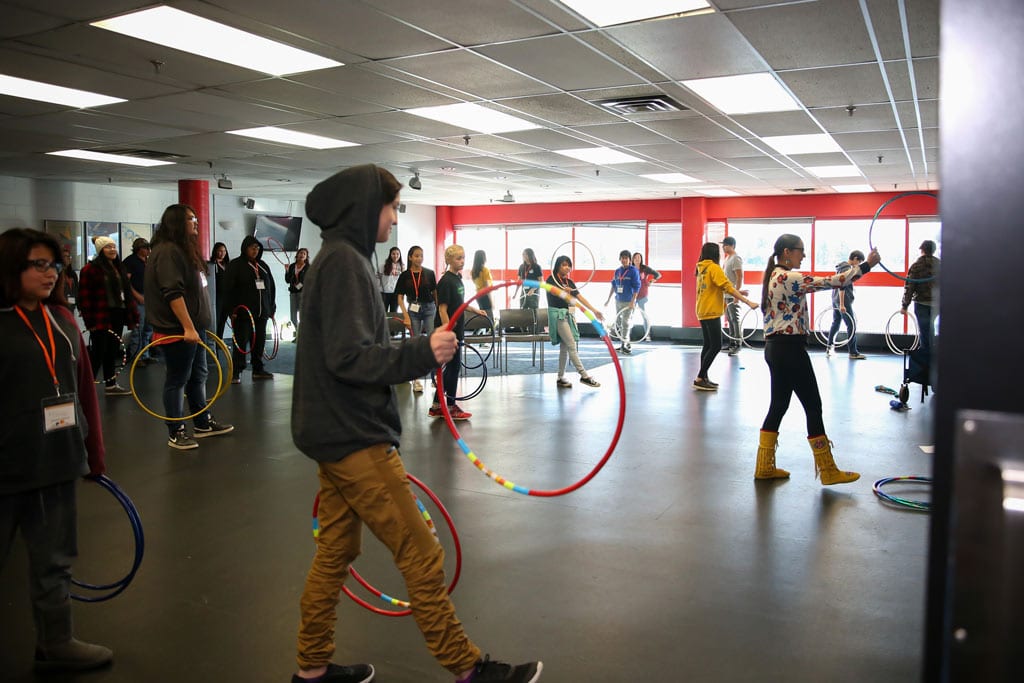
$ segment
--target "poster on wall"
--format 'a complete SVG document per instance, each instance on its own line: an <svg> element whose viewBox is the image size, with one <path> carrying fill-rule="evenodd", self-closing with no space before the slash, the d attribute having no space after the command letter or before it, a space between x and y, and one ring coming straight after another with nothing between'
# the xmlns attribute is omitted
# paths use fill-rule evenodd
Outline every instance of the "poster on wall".
<svg viewBox="0 0 1024 683"><path fill-rule="evenodd" d="M144 238L147 242L152 239L153 229L152 224L142 223L120 223L121 248L120 251L122 259L126 257L132 253L134 241L139 238Z"/></svg>
<svg viewBox="0 0 1024 683"><path fill-rule="evenodd" d="M298 247L302 222L302 217L259 215L255 217L255 222L252 234L262 245L265 251L296 251Z"/></svg>
<svg viewBox="0 0 1024 683"><path fill-rule="evenodd" d="M120 232L118 223L114 222L105 222L85 221L85 250L87 261L95 257L96 251L93 241L96 237L103 236L108 237L113 240L117 246L120 254Z"/></svg>
<svg viewBox="0 0 1024 683"><path fill-rule="evenodd" d="M82 223L78 221L44 220L44 232L55 237L61 245L62 250L66 250L71 256L73 266L77 271L83 266L82 249Z"/></svg>

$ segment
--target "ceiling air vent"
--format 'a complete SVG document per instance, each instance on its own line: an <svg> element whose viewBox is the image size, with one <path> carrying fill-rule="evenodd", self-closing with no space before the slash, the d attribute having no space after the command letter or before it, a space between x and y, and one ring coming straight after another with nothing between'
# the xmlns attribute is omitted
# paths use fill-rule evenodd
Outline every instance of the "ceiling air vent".
<svg viewBox="0 0 1024 683"><path fill-rule="evenodd" d="M794 192L801 193L806 193L815 191L815 188L794 188L790 191Z"/></svg>
<svg viewBox="0 0 1024 683"><path fill-rule="evenodd" d="M167 161L172 162L186 158L185 155L181 155L153 150L132 148L102 148L94 150L104 153L133 157L157 161Z"/></svg>
<svg viewBox="0 0 1024 683"><path fill-rule="evenodd" d="M688 109L666 95L651 95L647 96L609 99L596 101L595 103L609 110L622 115L683 111Z"/></svg>

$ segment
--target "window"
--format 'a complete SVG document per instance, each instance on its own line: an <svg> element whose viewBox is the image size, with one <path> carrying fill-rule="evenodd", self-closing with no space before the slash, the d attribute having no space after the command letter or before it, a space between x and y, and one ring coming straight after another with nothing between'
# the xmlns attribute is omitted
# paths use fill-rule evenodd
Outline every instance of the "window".
<svg viewBox="0 0 1024 683"><path fill-rule="evenodd" d="M871 223L870 219L856 219L852 220L819 220L815 222L815 236L814 271L819 272L833 272L836 264L847 260L852 250L860 250L866 255L870 251L868 234ZM906 223L905 219L878 219L871 231L871 244L879 250L884 265L895 272L903 272L906 267L905 253L904 248Z"/></svg>
<svg viewBox="0 0 1024 683"><path fill-rule="evenodd" d="M909 223L908 250L911 264L918 258L920 245L924 240L933 240L937 246L935 256L941 258L941 222L936 217L925 217L923 218L910 218Z"/></svg>
<svg viewBox="0 0 1024 683"><path fill-rule="evenodd" d="M682 270L682 226L678 223L651 223L648 229L648 253L645 257L645 262L649 262L657 271L674 270Z"/></svg>
<svg viewBox="0 0 1024 683"><path fill-rule="evenodd" d="M646 242L646 223L609 223L607 224L580 224L575 227L576 240L584 243L593 251L598 263L598 268L602 270L613 270L620 267L619 254L622 250L628 250L631 254L638 251L644 253Z"/></svg>

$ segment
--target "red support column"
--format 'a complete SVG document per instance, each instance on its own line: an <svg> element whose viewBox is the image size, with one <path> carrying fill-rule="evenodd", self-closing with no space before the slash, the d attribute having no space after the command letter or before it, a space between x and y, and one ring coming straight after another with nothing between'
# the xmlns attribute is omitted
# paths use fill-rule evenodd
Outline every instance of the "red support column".
<svg viewBox="0 0 1024 683"><path fill-rule="evenodd" d="M707 218L707 198L685 198L681 200L682 208L682 266L681 279L683 314L683 327L699 327L700 323L696 316L695 303L696 284L695 267L699 257Z"/></svg>
<svg viewBox="0 0 1024 683"><path fill-rule="evenodd" d="M435 273L443 273L446 267L444 259L445 241L454 236L454 232L452 216L452 207L448 206L436 206L435 231Z"/></svg>
<svg viewBox="0 0 1024 683"><path fill-rule="evenodd" d="M211 231L210 227L211 215L209 181L203 180L190 179L190 180L178 180L179 202L192 207L199 221L199 240L200 252L205 258L211 253Z"/></svg>

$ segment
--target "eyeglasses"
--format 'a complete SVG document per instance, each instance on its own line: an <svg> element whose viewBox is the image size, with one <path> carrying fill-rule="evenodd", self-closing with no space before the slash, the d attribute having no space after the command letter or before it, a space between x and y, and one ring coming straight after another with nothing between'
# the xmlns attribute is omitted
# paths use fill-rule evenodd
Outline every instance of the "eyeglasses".
<svg viewBox="0 0 1024 683"><path fill-rule="evenodd" d="M198 223L199 221L198 217L193 216L191 217L186 217L185 221L191 223Z"/></svg>
<svg viewBox="0 0 1024 683"><path fill-rule="evenodd" d="M34 267L37 272L45 273L52 268L58 275L62 272L64 265L62 262L52 261L44 259L27 260L28 265Z"/></svg>

